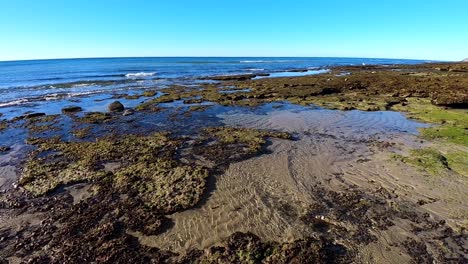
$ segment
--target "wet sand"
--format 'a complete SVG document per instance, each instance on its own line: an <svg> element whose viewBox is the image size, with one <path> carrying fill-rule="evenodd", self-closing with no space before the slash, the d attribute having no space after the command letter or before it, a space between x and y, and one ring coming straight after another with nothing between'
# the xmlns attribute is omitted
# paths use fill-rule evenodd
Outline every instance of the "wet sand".
<svg viewBox="0 0 468 264"><path fill-rule="evenodd" d="M192 248L202 249L214 246L234 232L252 232L268 241L291 241L314 235L317 230L310 230L299 217L307 211L307 206L316 202L327 195L322 189L338 192L357 190L382 197L389 204L416 203L424 200L424 205L413 210L429 212L435 221L445 220L454 228L460 228L467 216L460 212L467 212L468 187L464 181L454 174L449 178L434 178L414 168L392 162L389 153L407 150L410 146L415 147L424 145L414 136L415 128L425 126L406 119L398 113L378 113L327 111L303 111L279 110L265 115L223 115L225 125L286 131L297 134L297 141L274 140L268 148L268 154L230 165L227 171L216 179L216 188L205 203L197 208L173 214L174 227L161 235L150 237L135 233L142 244L179 252L183 252ZM359 246L357 259L358 263L410 263L412 258L401 249L401 242L410 237L415 237L411 219L395 218L401 223L386 230L373 230L378 241ZM439 236L440 229L424 234L430 238Z"/></svg>

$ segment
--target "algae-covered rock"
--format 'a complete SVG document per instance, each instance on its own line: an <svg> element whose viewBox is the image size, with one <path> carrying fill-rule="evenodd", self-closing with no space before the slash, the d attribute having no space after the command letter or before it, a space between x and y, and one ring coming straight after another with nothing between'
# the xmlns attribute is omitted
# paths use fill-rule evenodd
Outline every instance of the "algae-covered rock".
<svg viewBox="0 0 468 264"><path fill-rule="evenodd" d="M177 140L173 140L163 133L159 133L149 136L127 136L117 139L106 137L93 142L68 142L46 141L39 143L39 149L34 153L26 164L20 183L25 189L36 195L41 195L49 192L61 185L86 181L90 182L101 180L105 178L111 181L118 192L125 193L133 193L137 196L148 206L163 212L169 212L190 207L196 204L200 199L205 190L205 181L208 174L207 170L199 166L180 164L174 159L173 154L178 144ZM104 164L110 162L124 165L112 172L106 171Z"/></svg>
<svg viewBox="0 0 468 264"><path fill-rule="evenodd" d="M350 263L352 258L344 246L324 239L318 240L310 238L283 243L264 241L254 234L250 233L235 232L220 246L214 246L207 250L203 251L194 250L190 252L182 259L182 263L194 261L197 263Z"/></svg>
<svg viewBox="0 0 468 264"><path fill-rule="evenodd" d="M99 124L107 122L111 120L113 118L112 117L109 113L97 112L88 112L90 113L86 113L83 117L78 118L78 121L85 123L94 124Z"/></svg>
<svg viewBox="0 0 468 264"><path fill-rule="evenodd" d="M82 108L78 106L68 106L63 108L62 109L62 113L76 113L82 111Z"/></svg>
<svg viewBox="0 0 468 264"><path fill-rule="evenodd" d="M86 128L81 128L73 130L71 133L77 138L82 139L86 137L90 134L91 128L92 127L84 127Z"/></svg>
<svg viewBox="0 0 468 264"><path fill-rule="evenodd" d="M115 101L110 104L109 103L108 110L111 112L120 112L124 111L125 108L123 104L118 101Z"/></svg>
<svg viewBox="0 0 468 264"><path fill-rule="evenodd" d="M7 128L8 126L8 122L3 120L0 120L0 131L1 131Z"/></svg>

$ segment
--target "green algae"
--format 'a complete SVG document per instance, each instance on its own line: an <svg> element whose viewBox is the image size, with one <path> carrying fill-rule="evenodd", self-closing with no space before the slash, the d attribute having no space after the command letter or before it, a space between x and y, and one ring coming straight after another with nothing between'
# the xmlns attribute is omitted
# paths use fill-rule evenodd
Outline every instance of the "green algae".
<svg viewBox="0 0 468 264"><path fill-rule="evenodd" d="M116 172L114 180L115 186L123 190L137 193L145 201L147 206L163 212L168 213L183 209L186 209L196 204L201 198L205 190L205 182L209 172L203 168L198 166L180 165L173 161L163 160L156 160L151 162L138 162Z"/></svg>
<svg viewBox="0 0 468 264"><path fill-rule="evenodd" d="M433 149L430 151L413 150L412 153L413 158L405 159L411 163L423 167L434 174L440 172L444 167L449 168L461 175L468 175L468 152L464 147L468 147L468 114L465 110L459 109L448 109L433 105L430 101L426 99L408 98L408 104L404 105L395 105L392 109L407 112L408 117L431 123L438 124L435 126L420 129L421 132L420 137L433 142L437 146L446 151L442 158L440 152Z"/></svg>
<svg viewBox="0 0 468 264"><path fill-rule="evenodd" d="M217 139L220 143L225 144L245 144L251 152L256 152L260 150L262 145L266 143L265 138L270 137L278 138L283 139L288 139L288 140L292 138L289 133L281 132L276 132L239 128L221 127L205 128L204 133L208 135Z"/></svg>
<svg viewBox="0 0 468 264"><path fill-rule="evenodd" d="M426 139L431 140L440 140L448 142L465 146L468 146L468 129L460 127L445 125L445 126L425 128L421 130L421 136Z"/></svg>
<svg viewBox="0 0 468 264"><path fill-rule="evenodd" d="M104 138L100 139L95 142L63 142L55 140L44 140L34 143L38 144L38 149L32 155L25 167L23 176L20 180L20 184L24 186L27 190L37 195L41 195L53 190L60 185L83 181L97 180L107 175L103 165L104 162L124 162L130 165L134 163L142 162L142 160L149 160L159 152L169 140L164 134L157 134L146 137L127 136L118 140L114 140L110 138ZM44 153L48 154L43 157Z"/></svg>
<svg viewBox="0 0 468 264"><path fill-rule="evenodd" d="M287 100L293 103L304 105L308 105L312 104L317 105L323 107L327 109L338 110L351 110L374 111L383 111L388 110L390 106L396 98L381 96L368 97L364 96L352 96L354 97L347 96L343 96L326 95L320 96L308 97L304 99L298 98L288 98Z"/></svg>
<svg viewBox="0 0 468 264"><path fill-rule="evenodd" d="M8 122L3 120L0 120L0 131L1 131L5 130L8 126Z"/></svg>
<svg viewBox="0 0 468 264"><path fill-rule="evenodd" d="M157 93L157 91L155 90L147 90L143 92L142 95L142 96L147 97L152 97L156 95Z"/></svg>
<svg viewBox="0 0 468 264"><path fill-rule="evenodd" d="M90 134L91 128L92 127L83 127L85 128L81 128L75 129L71 132L73 136L74 136L79 139L81 139L85 138Z"/></svg>
<svg viewBox="0 0 468 264"><path fill-rule="evenodd" d="M445 155L447 159L449 167L454 171L461 175L468 177L468 152L464 151L452 151Z"/></svg>
<svg viewBox="0 0 468 264"><path fill-rule="evenodd" d="M392 109L394 110L406 112L408 117L420 120L427 122L432 123L443 125L448 125L457 127L461 127L468 128L468 114L462 110L454 109L448 109L433 105L429 99L415 98L407 98L408 103L404 105L395 105Z"/></svg>
<svg viewBox="0 0 468 264"><path fill-rule="evenodd" d="M209 105L198 105L194 106L190 106L188 110L192 112L197 111L203 111L209 108L210 107L212 106Z"/></svg>
<svg viewBox="0 0 468 264"><path fill-rule="evenodd" d="M420 168L430 173L430 174L437 175L442 174L451 169L449 166L449 162L445 156L437 150L430 148L424 148L422 149L412 149L409 156L395 155L394 154L393 158Z"/></svg>
<svg viewBox="0 0 468 264"><path fill-rule="evenodd" d="M110 181L115 190L122 193L132 193L141 199L147 207L166 213L188 208L196 204L201 198L205 191L206 179L209 175L207 169L192 162L182 164L176 157L176 151L184 144L183 140L171 138L165 133L156 133L149 136L128 135L119 137L103 137L91 142L68 142L62 141L58 138L30 138L28 143L36 145L37 149L31 155L24 167L23 174L19 182L25 189L37 196L46 194L56 189L60 186L79 182ZM238 155L244 147L248 148L247 154L257 153L265 142L265 137L275 137L289 139L291 135L284 133L232 128L210 128L203 131L201 137L207 139L214 140L219 153L215 156L203 144L198 147L200 153L208 158L226 161L226 154L222 152L227 146L234 146L233 151ZM122 165L110 171L105 168L108 163L117 163Z"/></svg>
<svg viewBox="0 0 468 264"><path fill-rule="evenodd" d="M24 124L24 127L28 128L30 132L35 132L35 133L51 131L55 131L59 129L59 128L55 127L59 120L60 116L61 115L43 115L45 116L40 116L27 119Z"/></svg>
<svg viewBox="0 0 468 264"><path fill-rule="evenodd" d="M87 113L82 117L77 118L78 121L83 123L96 124L101 124L109 121L113 118L112 117L109 113L97 112L90 112L88 113Z"/></svg>

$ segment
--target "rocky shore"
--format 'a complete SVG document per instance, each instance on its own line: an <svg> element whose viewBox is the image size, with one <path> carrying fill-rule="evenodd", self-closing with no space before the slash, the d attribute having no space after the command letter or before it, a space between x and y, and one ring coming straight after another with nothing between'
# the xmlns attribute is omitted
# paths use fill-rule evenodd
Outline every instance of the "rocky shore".
<svg viewBox="0 0 468 264"><path fill-rule="evenodd" d="M117 100L109 105L107 112L84 112L79 104L64 107L61 114L29 113L10 120L0 120L0 137L7 139L0 146L0 263L377 263L392 259L391 263L464 263L468 258L468 102L468 62L410 65L360 66L335 67L325 73L300 77L260 78L255 74L201 78L217 82L187 86L175 86L125 97L130 100L145 97L145 101L132 110ZM401 112L407 117L422 123L417 136L401 118L386 120L385 111ZM385 117L365 115L377 111ZM362 115L352 119L344 113Z"/></svg>

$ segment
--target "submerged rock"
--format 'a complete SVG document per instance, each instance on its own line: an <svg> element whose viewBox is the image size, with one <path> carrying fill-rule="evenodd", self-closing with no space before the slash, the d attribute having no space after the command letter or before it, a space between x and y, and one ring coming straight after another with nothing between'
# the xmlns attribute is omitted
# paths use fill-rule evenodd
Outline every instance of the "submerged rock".
<svg viewBox="0 0 468 264"><path fill-rule="evenodd" d="M243 81L252 79L256 77L258 75L252 74L241 74L237 75L225 75L206 77L200 79L204 80L208 80L225 81Z"/></svg>
<svg viewBox="0 0 468 264"><path fill-rule="evenodd" d="M78 106L68 106L63 108L62 109L62 113L74 113L82 111L82 108Z"/></svg>
<svg viewBox="0 0 468 264"><path fill-rule="evenodd" d="M108 106L108 110L111 112L120 112L124 111L125 108L123 104L118 101L115 101Z"/></svg>
<svg viewBox="0 0 468 264"><path fill-rule="evenodd" d="M0 146L0 153L5 152L7 152L11 150L11 147L7 146Z"/></svg>
<svg viewBox="0 0 468 264"><path fill-rule="evenodd" d="M19 116L13 119L16 120L25 119L29 119L39 117L47 115L44 113L26 113L24 114Z"/></svg>

